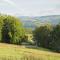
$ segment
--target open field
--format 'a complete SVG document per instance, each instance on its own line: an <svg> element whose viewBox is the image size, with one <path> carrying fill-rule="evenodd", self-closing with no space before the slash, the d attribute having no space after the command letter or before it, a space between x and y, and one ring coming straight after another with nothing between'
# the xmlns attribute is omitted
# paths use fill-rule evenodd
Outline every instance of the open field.
<svg viewBox="0 0 60 60"><path fill-rule="evenodd" d="M0 60L60 60L60 54L58 53L56 53L48 51L41 50L31 49L30 47L30 49L23 46L20 46L8 44L0 43Z"/></svg>

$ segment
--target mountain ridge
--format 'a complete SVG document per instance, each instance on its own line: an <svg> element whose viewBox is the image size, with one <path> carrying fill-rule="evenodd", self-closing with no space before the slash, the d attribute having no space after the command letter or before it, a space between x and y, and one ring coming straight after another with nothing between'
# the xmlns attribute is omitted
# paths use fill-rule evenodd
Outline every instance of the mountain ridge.
<svg viewBox="0 0 60 60"><path fill-rule="evenodd" d="M23 22L24 26L24 27L29 28L34 28L38 26L42 25L46 23L50 23L54 25L58 24L60 21L60 15L49 15L45 16L38 16L32 17L34 16L30 17L32 16L21 16L19 17L22 22Z"/></svg>

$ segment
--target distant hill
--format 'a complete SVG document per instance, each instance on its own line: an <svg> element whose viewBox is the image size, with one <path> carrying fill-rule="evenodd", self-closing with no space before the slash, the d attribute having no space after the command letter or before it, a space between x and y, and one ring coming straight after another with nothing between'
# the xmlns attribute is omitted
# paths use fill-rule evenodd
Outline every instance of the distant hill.
<svg viewBox="0 0 60 60"><path fill-rule="evenodd" d="M60 21L60 15L52 15L48 16L43 16L33 17L25 16L21 16L19 17L23 23L24 25L24 27L29 28L33 28L33 29L38 26L42 25L46 23L50 23L54 25L58 24Z"/></svg>

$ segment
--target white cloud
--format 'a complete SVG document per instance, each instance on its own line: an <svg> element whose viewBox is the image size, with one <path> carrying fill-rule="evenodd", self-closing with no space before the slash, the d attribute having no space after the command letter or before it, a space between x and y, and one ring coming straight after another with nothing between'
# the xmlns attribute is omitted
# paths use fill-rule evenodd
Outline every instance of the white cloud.
<svg viewBox="0 0 60 60"><path fill-rule="evenodd" d="M48 15L56 14L60 14L60 0L44 0L46 1L42 0L0 0L0 12L7 14L13 15L26 16L35 16Z"/></svg>
<svg viewBox="0 0 60 60"><path fill-rule="evenodd" d="M13 1L9 0L2 0L4 1L11 5L16 6L16 5Z"/></svg>

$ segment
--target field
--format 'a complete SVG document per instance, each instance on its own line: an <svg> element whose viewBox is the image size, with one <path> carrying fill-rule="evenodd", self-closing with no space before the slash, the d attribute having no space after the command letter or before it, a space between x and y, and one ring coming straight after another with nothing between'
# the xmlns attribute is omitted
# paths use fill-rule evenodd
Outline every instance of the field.
<svg viewBox="0 0 60 60"><path fill-rule="evenodd" d="M14 45L8 44L0 43L0 60L60 60L60 54L58 53L56 53L48 51L44 50L46 51L43 50L39 50L30 48L23 47L25 46Z"/></svg>

